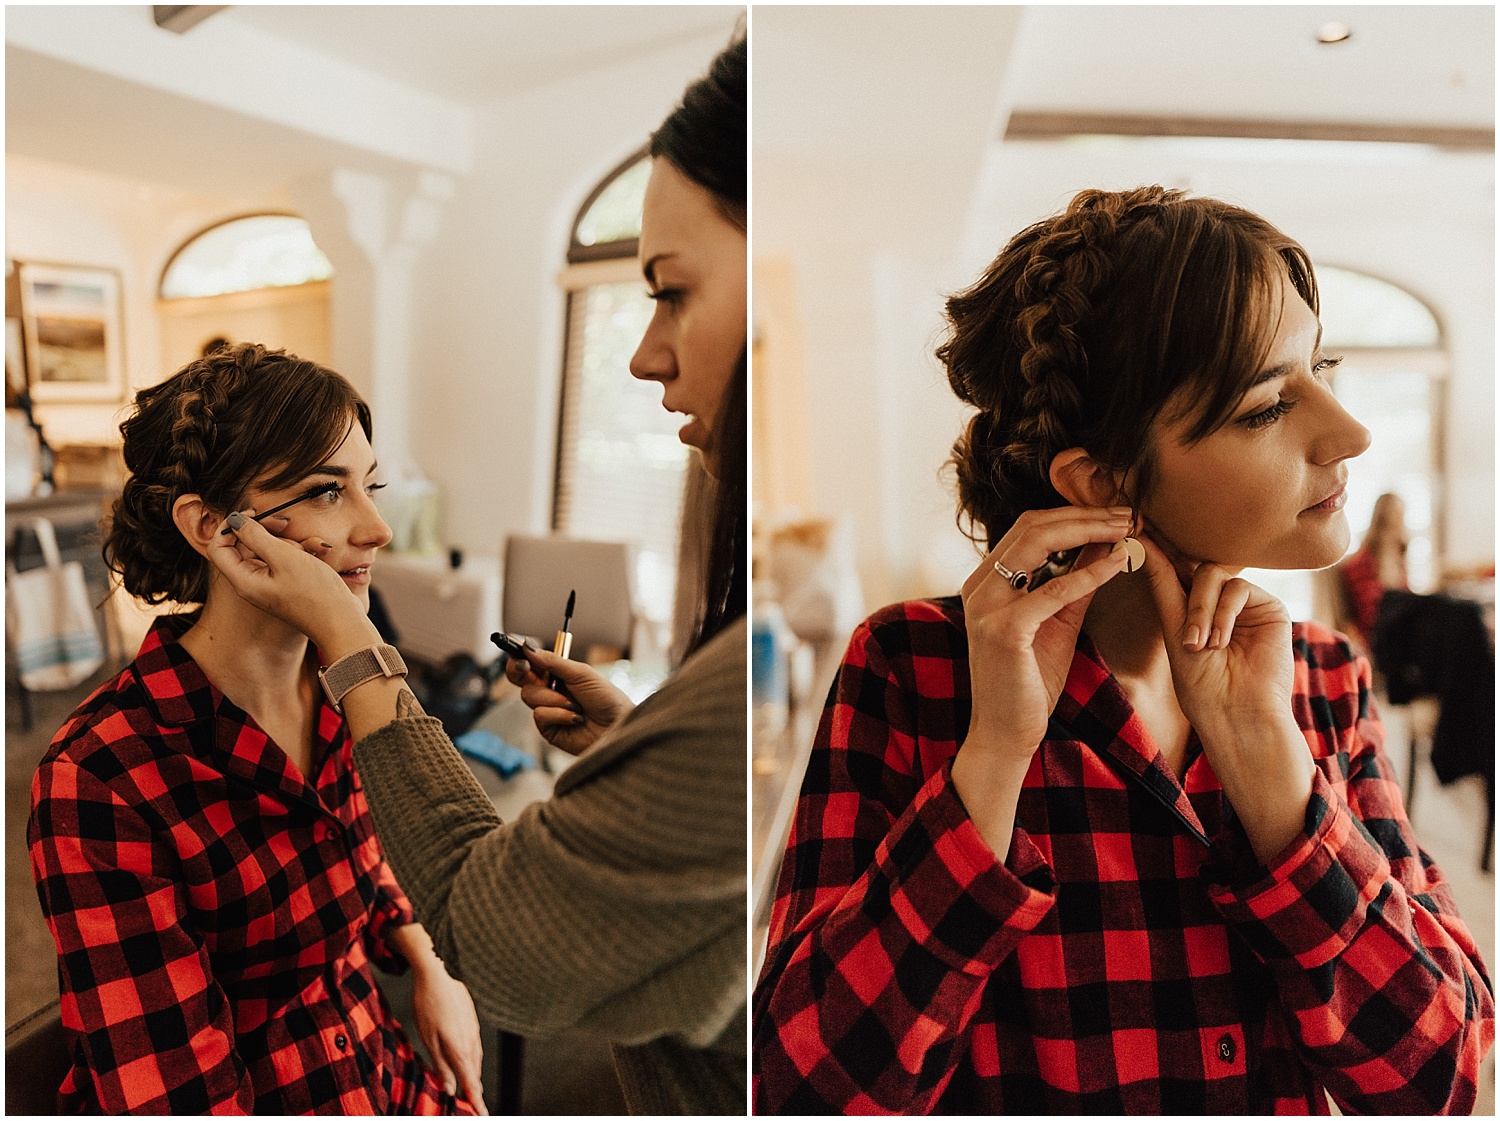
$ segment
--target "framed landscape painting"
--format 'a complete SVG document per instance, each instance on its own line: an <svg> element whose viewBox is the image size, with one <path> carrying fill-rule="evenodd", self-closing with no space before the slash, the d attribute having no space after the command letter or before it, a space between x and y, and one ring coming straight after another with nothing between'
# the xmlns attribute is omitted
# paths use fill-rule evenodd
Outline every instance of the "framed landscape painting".
<svg viewBox="0 0 1500 1121"><path fill-rule="evenodd" d="M32 263L19 265L26 371L32 399L37 402L103 402L123 399L125 386L119 274L112 269Z"/></svg>

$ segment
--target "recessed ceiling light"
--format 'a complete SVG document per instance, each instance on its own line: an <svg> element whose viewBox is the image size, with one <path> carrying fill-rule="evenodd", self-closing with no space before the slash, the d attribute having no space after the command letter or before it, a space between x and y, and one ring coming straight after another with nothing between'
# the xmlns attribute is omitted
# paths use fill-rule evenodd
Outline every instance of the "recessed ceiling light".
<svg viewBox="0 0 1500 1121"><path fill-rule="evenodd" d="M1319 43L1327 45L1348 41L1352 37L1352 32L1348 25L1338 22L1329 22L1320 26L1317 31L1316 38Z"/></svg>

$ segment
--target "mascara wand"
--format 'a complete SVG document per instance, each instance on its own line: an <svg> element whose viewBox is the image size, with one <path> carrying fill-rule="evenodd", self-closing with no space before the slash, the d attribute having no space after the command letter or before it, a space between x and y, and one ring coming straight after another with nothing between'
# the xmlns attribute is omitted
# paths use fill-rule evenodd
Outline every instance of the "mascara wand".
<svg viewBox="0 0 1500 1121"><path fill-rule="evenodd" d="M569 658L571 649L572 637L570 630L571 620L573 616L576 602L576 589L570 591L565 611L563 626L555 635L552 652L564 658ZM554 674L549 681L549 687L555 691L560 691L561 682Z"/></svg>

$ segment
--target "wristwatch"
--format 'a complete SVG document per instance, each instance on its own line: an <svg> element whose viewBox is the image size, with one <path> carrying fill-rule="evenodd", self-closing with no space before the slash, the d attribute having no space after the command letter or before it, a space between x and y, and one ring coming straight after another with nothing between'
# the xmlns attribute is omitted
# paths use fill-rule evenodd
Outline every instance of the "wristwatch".
<svg viewBox="0 0 1500 1121"><path fill-rule="evenodd" d="M404 676L409 671L400 654L394 646L381 643L357 650L320 669L318 674L321 685L331 705L342 714L341 701L346 694L359 685L378 677Z"/></svg>

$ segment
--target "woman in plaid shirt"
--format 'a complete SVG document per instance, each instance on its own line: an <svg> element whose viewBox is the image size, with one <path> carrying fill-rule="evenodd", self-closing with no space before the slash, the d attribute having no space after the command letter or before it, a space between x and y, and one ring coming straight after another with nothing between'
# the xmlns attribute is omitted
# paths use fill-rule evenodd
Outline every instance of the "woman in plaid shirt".
<svg viewBox="0 0 1500 1121"><path fill-rule="evenodd" d="M106 533L105 555L131 593L151 601L202 605L200 610L157 620L133 663L84 702L60 730L34 778L28 840L40 903L58 946L62 1018L71 1035L73 1066L60 1091L60 1113L481 1113L479 1025L467 990L448 975L386 864L355 770L348 727L318 686L318 655L304 636L246 603L210 567L204 555L225 513L251 506L267 509L330 483L274 523L297 532L368 607L368 567L391 533L375 510L369 410L342 376L306 361L246 344L214 352L138 396L134 414L121 426L129 478ZM371 962L390 972L413 969L415 1020L439 1071L419 1060L375 985Z"/></svg>
<svg viewBox="0 0 1500 1121"><path fill-rule="evenodd" d="M824 712L786 853L755 1010L755 1075L758 1113L1327 1113L1327 1093L1347 1112L1418 1114L1470 1111L1480 1061L1494 1040L1491 984L1442 874L1418 847L1402 807L1370 694L1370 666L1331 630L1290 621L1282 604L1236 575L1242 567L1325 568L1344 555L1346 465L1370 440L1329 391L1312 267L1303 249L1258 217L1232 206L1152 186L1119 193L1089 191L1013 239L974 287L949 301L950 338L939 352L956 393L977 410L953 451L962 510L989 549L957 597L888 606L857 628ZM1084 546L1071 573L1038 579L1050 553ZM1144 570L1127 561L1126 535L1144 544Z"/></svg>

